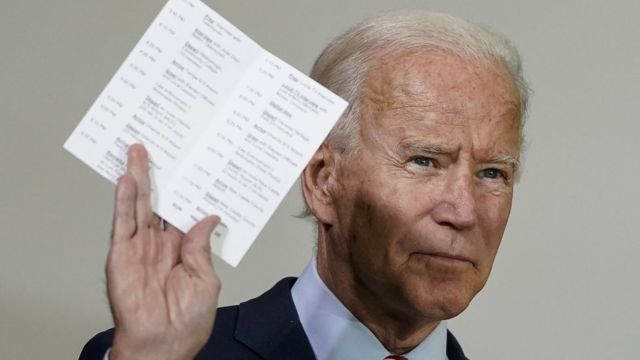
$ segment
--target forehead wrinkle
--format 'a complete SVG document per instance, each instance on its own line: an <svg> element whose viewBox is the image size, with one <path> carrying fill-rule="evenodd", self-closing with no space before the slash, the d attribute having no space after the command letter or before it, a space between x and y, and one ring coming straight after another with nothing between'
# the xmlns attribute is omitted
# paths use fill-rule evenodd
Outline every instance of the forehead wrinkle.
<svg viewBox="0 0 640 360"><path fill-rule="evenodd" d="M435 124L446 125L458 127L464 127L466 118L465 111L458 106L453 105L446 100L438 102L434 98L425 96L421 98L414 93L403 97L397 96L403 92L397 92L391 97L387 97L382 101L375 103L371 102L367 103L370 116L373 120L381 121L384 120L391 120L395 123L399 123L415 121L423 121L432 122ZM370 97L369 101L374 101Z"/></svg>
<svg viewBox="0 0 640 360"><path fill-rule="evenodd" d="M400 119L425 120L431 118L428 113L435 114L434 120L443 124L463 126L468 113L473 112L472 105L460 100L460 92L465 89L465 84L437 70L425 65L425 61L429 64L440 60L432 58L430 53L426 58L422 55L416 58L416 54L406 53L399 56L393 63L380 61L370 67L362 91L360 99L363 106L363 110L369 113L369 118L377 122L387 118L396 120L396 116ZM437 91L432 82L445 82L449 84L446 92ZM420 77L426 73L429 73L428 78Z"/></svg>
<svg viewBox="0 0 640 360"><path fill-rule="evenodd" d="M440 123L445 123L451 125L462 125L474 111L477 105L462 101L458 91L451 89L448 92L439 94L423 81L410 81L406 82L399 82L397 87L386 86L388 91L384 94L379 94L375 99L371 96L367 98L367 103L376 114L379 119L387 114L396 115L407 115L411 118L418 120L432 118L428 115L435 115L434 120ZM487 113L486 117L493 117L495 116ZM423 84L417 87L417 83Z"/></svg>
<svg viewBox="0 0 640 360"><path fill-rule="evenodd" d="M437 64L443 60L441 57L413 57L405 55L397 57L391 62L378 62L370 67L360 97L364 117L361 132L365 127L372 131L360 134L378 140L381 135L375 128L382 125L390 129L395 128L396 134L417 131L414 127L422 128L420 122L427 126L434 125L444 125L459 128L468 127L485 121L498 123L509 121L517 132L520 126L519 118L520 106L517 96L509 86L501 88L496 91L482 88L483 79L487 76L502 78L504 69L493 66L478 67L468 63L462 63L466 68L462 71L474 79L473 84L468 84L464 77L459 77ZM469 102L469 92L484 92L484 102ZM446 138L448 130L440 134ZM429 65L437 63L433 68ZM519 149L520 140L516 144Z"/></svg>
<svg viewBox="0 0 640 360"><path fill-rule="evenodd" d="M520 127L521 119L521 115L520 104L515 101L516 100L511 99L504 101L505 106L503 111L494 116L498 119L502 119L502 121L509 121L513 123L519 130Z"/></svg>
<svg viewBox="0 0 640 360"><path fill-rule="evenodd" d="M373 111L381 113L392 110L415 107L430 107L435 105L433 100L436 98L432 92L432 87L425 83L423 79L420 79L415 76L416 72L415 66L416 58L408 52L397 54L392 62L381 59L371 64L367 74L360 98L361 102Z"/></svg>

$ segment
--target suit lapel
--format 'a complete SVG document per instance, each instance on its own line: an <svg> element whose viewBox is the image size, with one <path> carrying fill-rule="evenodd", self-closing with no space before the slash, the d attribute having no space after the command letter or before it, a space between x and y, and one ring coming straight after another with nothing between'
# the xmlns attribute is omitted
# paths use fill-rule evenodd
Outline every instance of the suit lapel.
<svg viewBox="0 0 640 360"><path fill-rule="evenodd" d="M447 330L447 356L449 360L468 360L456 338L454 337L452 333Z"/></svg>
<svg viewBox="0 0 640 360"><path fill-rule="evenodd" d="M259 297L240 304L239 308L235 338L250 348L266 360L277 359L315 359L311 346L303 329L294 306L290 291L291 287L295 281L295 278L285 278L277 283L274 287Z"/></svg>

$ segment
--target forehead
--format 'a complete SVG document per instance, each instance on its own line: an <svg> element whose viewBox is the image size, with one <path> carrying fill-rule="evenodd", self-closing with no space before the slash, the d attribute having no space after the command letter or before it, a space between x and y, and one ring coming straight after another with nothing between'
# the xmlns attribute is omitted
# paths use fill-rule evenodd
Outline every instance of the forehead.
<svg viewBox="0 0 640 360"><path fill-rule="evenodd" d="M384 56L375 61L370 68L364 84L361 99L363 107L363 128L385 129L391 132L397 131L407 132L418 131L422 128L444 140L449 136L458 136L462 128L471 136L480 138L494 145L498 142L510 142L519 150L519 137L520 115L518 92L505 66L498 62L489 60L477 61L467 60L455 55L421 51L413 51Z"/></svg>

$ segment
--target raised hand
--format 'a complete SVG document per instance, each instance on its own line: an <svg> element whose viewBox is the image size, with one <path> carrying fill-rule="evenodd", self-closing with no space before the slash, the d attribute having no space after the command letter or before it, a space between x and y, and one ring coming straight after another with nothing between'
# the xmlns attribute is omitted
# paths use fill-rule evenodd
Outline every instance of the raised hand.
<svg viewBox="0 0 640 360"><path fill-rule="evenodd" d="M210 216L197 223L186 235L167 223L163 228L161 219L153 213L150 203L149 158L143 145L134 145L129 148L127 173L119 179L116 190L111 244L106 267L108 295L115 325L115 334L110 359L192 359L206 342L212 331L220 288L220 282L213 268L210 252L209 237L213 229L219 222L219 218Z"/></svg>

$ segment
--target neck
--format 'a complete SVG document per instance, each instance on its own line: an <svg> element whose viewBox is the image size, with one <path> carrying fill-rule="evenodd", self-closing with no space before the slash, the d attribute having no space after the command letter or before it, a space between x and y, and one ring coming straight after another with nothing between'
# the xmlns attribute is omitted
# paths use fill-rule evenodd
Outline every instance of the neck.
<svg viewBox="0 0 640 360"><path fill-rule="evenodd" d="M317 256L317 270L320 277L328 288L355 317L370 330L387 350L395 354L403 354L412 350L428 337L441 321L437 319L428 319L414 312L405 310L392 299L374 293L359 281L348 261L334 257L327 250L326 243L321 237L323 231L319 231L319 236Z"/></svg>

